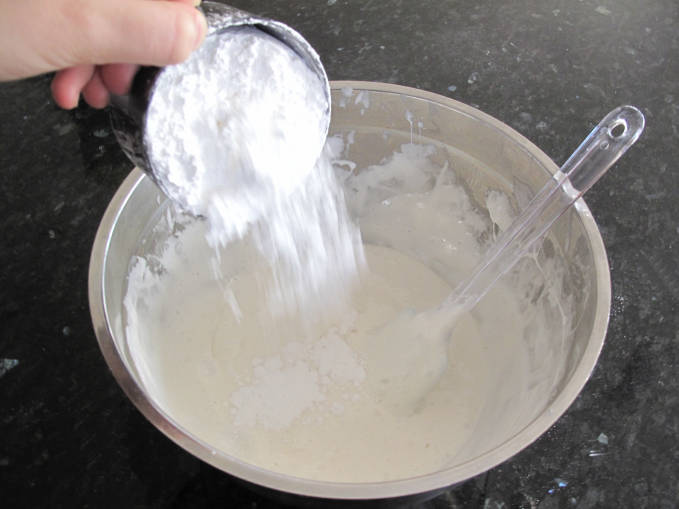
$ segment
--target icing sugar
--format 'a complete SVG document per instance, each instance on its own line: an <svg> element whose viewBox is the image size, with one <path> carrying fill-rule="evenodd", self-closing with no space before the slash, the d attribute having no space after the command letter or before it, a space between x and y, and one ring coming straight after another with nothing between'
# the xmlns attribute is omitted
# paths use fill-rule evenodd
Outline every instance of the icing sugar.
<svg viewBox="0 0 679 509"><path fill-rule="evenodd" d="M319 79L292 50L274 38L255 28L241 27L230 29L222 35L207 38L202 46L184 63L166 68L159 76L149 106L146 125L146 141L154 170L166 194L194 214L207 216L212 221L211 228L223 230L226 238L242 233L268 211L269 202L290 195L309 174L324 144L328 108ZM213 216L214 208L221 212Z"/></svg>
<svg viewBox="0 0 679 509"><path fill-rule="evenodd" d="M188 212L207 218L209 244L219 250L252 231L257 245L277 271L268 296L274 311L295 309L300 302L308 306L331 288L339 295L345 292L363 259L359 233L347 216L341 190L337 184L327 154L323 149L329 117L329 108L322 83L294 51L270 35L251 27L237 27L208 39L186 62L166 69L158 77L148 109L145 140L157 180L165 193Z"/></svg>
<svg viewBox="0 0 679 509"><path fill-rule="evenodd" d="M274 355L264 359L257 358L253 362L253 381L233 392L230 398L231 411L234 421L234 426L249 428L259 425L265 428L280 430L288 427L307 410L325 401L329 384L359 384L365 379L365 371L354 352L334 329L311 345L295 342L285 345L280 355ZM334 412L341 412L342 404L334 401L329 408Z"/></svg>

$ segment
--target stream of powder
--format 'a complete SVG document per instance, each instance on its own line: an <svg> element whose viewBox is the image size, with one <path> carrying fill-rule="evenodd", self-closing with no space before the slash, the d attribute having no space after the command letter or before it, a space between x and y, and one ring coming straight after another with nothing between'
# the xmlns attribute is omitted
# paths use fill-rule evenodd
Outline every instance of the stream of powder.
<svg viewBox="0 0 679 509"><path fill-rule="evenodd" d="M270 308L274 312L314 308L316 303L346 294L364 260L359 231L349 218L341 188L337 182L324 144L329 117L329 106L322 82L296 53L278 40L255 28L237 27L208 39L186 62L168 68L159 75L149 106L146 127L146 143L159 185L168 196L192 214L205 217L208 223L207 239L219 259L220 251L234 240L252 233L256 244L273 269L274 283L268 293Z"/></svg>

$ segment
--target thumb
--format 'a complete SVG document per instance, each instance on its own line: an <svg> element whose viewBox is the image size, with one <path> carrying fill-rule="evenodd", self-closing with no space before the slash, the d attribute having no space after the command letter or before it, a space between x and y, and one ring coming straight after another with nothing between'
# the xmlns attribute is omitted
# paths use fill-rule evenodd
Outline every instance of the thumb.
<svg viewBox="0 0 679 509"><path fill-rule="evenodd" d="M184 60L202 43L207 31L207 23L202 13L187 3L179 1L151 0L101 0L84 3L90 6L86 11L77 15L82 18L73 26L74 44L70 47L75 50L72 65L84 63L104 64L111 63L129 63L159 66L178 63Z"/></svg>

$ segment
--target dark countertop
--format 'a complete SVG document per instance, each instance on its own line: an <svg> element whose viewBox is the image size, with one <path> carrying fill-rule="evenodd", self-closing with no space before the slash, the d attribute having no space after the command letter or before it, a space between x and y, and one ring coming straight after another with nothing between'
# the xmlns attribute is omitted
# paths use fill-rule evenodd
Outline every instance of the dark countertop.
<svg viewBox="0 0 679 509"><path fill-rule="evenodd" d="M473 105L510 125L537 144L559 164L610 109L626 102L640 107L648 119L643 138L588 195L587 201L602 231L611 266L613 297L610 327L601 358L582 394L549 432L511 460L421 506L435 508L679 507L679 267L676 260L679 237L679 58L679 4L674 0L474 0L307 0L233 0L233 5L284 21L302 32L320 53L331 79L355 79L391 82L426 89ZM150 425L124 396L102 360L90 322L87 298L88 257L96 228L109 199L131 168L111 135L106 114L83 106L72 112L58 110L49 97L48 76L0 85L0 164L2 195L0 202L0 445L0 506L5 507L278 507L181 450Z"/></svg>

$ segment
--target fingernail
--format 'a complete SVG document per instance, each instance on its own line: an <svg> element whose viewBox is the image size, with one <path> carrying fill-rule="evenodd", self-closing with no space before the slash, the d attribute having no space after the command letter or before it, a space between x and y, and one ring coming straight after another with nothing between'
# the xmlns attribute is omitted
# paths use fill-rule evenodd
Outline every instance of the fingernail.
<svg viewBox="0 0 679 509"><path fill-rule="evenodd" d="M195 49L199 47L202 43L207 33L208 28L206 19L202 12L196 10L194 16L194 21L196 25L196 39L193 48Z"/></svg>
<svg viewBox="0 0 679 509"><path fill-rule="evenodd" d="M202 0L194 0L194 6L196 6L200 5L201 1Z"/></svg>

